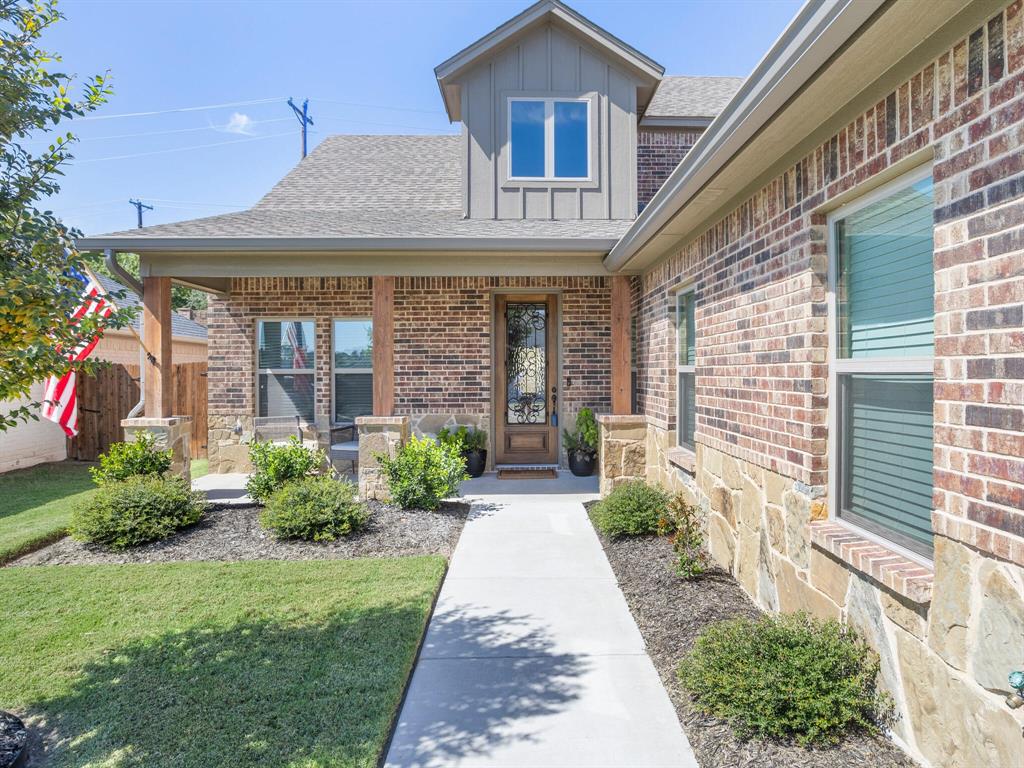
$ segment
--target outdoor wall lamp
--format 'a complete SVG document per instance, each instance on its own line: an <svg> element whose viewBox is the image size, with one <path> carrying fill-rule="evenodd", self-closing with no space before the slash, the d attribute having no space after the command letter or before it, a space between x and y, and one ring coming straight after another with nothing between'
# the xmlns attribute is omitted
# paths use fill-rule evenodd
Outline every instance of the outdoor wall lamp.
<svg viewBox="0 0 1024 768"><path fill-rule="evenodd" d="M1010 687L1016 691L1005 698L1005 702L1011 709L1016 709L1024 705L1024 671L1014 671L1009 674L1008 679Z"/></svg>

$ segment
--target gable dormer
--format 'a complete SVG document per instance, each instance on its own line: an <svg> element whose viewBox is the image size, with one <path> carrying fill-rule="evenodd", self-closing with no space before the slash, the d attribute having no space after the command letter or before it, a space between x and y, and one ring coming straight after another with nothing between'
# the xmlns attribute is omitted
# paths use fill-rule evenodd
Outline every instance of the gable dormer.
<svg viewBox="0 0 1024 768"><path fill-rule="evenodd" d="M450 120L463 123L463 210L467 218L502 219L633 219L637 210L637 118L662 78L664 68L556 0L542 0L436 68L435 72Z"/></svg>

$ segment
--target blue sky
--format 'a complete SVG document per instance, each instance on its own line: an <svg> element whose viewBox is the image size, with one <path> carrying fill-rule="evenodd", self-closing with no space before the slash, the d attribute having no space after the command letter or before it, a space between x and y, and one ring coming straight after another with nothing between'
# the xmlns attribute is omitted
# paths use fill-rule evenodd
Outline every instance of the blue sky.
<svg viewBox="0 0 1024 768"><path fill-rule="evenodd" d="M71 128L81 139L59 195L47 204L69 223L92 235L135 227L135 213L127 198L139 197L156 207L144 215L146 225L240 210L252 204L299 160L298 124L284 100L309 98L314 123L311 148L326 135L338 133L456 133L446 120L432 67L528 6L528 1L290 2L151 0L67 0L61 5L68 18L44 37L43 46L64 56L63 70L81 75L109 71L116 94L94 119L73 121ZM570 3L580 12L664 65L668 74L746 76L799 9L798 0L579 1ZM213 109L176 110L237 102L251 102ZM121 116L141 112L159 112L151 115Z"/></svg>

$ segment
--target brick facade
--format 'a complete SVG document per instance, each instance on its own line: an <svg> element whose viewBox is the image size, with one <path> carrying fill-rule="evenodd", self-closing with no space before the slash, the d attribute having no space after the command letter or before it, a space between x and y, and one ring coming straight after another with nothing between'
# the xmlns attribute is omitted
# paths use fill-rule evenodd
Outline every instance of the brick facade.
<svg viewBox="0 0 1024 768"><path fill-rule="evenodd" d="M638 131L637 140L637 195L639 212L643 209L699 138L702 132L698 129L660 128L641 127Z"/></svg>
<svg viewBox="0 0 1024 768"><path fill-rule="evenodd" d="M1024 14L1018 0L899 85L695 239L642 275L637 295L638 408L647 421L645 477L686 492L705 509L711 552L764 608L842 617L860 630L881 653L883 683L893 694L901 716L894 733L924 763L939 766L1009 765L1019 760L1024 717L1003 706L1007 672L1020 667L1024 645L1024 266ZM828 519L828 331L827 327L828 209L892 176L897 162L908 168L932 160L935 201L934 527L936 545L933 565L915 562ZM674 450L676 425L673 290L692 283L696 296L696 364L697 456L686 459Z"/></svg>

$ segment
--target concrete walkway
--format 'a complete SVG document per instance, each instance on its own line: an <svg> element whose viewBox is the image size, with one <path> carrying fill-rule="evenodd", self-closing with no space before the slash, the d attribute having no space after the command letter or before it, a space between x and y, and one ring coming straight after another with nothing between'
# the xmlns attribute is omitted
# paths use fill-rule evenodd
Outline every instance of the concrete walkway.
<svg viewBox="0 0 1024 768"><path fill-rule="evenodd" d="M567 477L552 481L499 481L487 477L464 484L464 494L473 498L473 511L454 553L385 763L392 768L424 768L437 766L529 768L694 768L698 765L581 503L593 497L595 482Z"/></svg>

